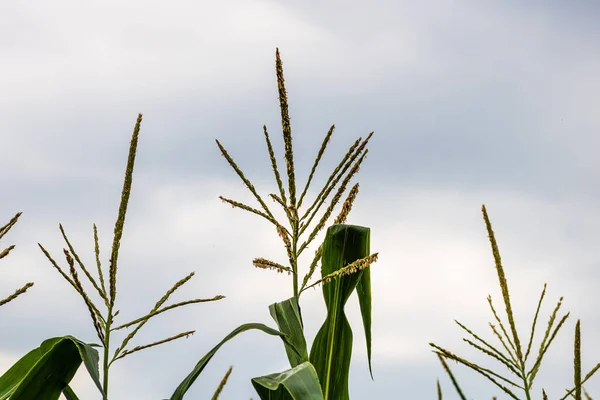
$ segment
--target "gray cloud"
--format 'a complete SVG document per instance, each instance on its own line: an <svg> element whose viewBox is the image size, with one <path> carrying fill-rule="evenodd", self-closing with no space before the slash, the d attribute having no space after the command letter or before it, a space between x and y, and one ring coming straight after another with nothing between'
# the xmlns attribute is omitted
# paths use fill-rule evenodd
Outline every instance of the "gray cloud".
<svg viewBox="0 0 600 400"><path fill-rule="evenodd" d="M349 223L372 227L372 248L381 258L373 268L373 359L375 382L370 382L357 302L351 298L347 311L355 329L351 386L352 398L434 398L436 377L449 397L453 386L427 343L433 342L483 366L505 373L464 343L456 319L495 344L487 322L493 320L485 297L491 293L497 312L507 321L480 209L486 203L500 245L522 342L526 339L544 281L548 287L536 330L535 353L549 316L561 295L565 296L563 308L572 313L551 348L535 382L536 397L542 385L553 398L571 384L574 323L581 318L584 374L598 362L593 340L600 332L593 306L598 264L598 156L598 28L595 2L527 4L512 2L489 5L377 1L365 5L330 2L127 3L107 2L85 5L66 0L47 5L4 4L0 18L2 143L0 155L3 219L24 210L23 217L3 242L18 246L3 263L0 291L6 294L30 280L37 282L30 292L2 308L0 372L47 337L70 334L89 342L97 342L85 305L37 249L39 241L59 260L63 244L57 224L61 222L86 263L93 266L92 222L98 224L104 265L108 257L129 141L138 111L144 113L132 196L121 252L118 306L124 321L145 314L173 283L195 270L196 275L172 301L223 294L227 299L173 311L148 324L136 339L140 345L192 329L199 331L189 339L135 354L115 364L110 398L167 398L196 362L231 329L250 320L272 325L266 306L291 296L290 277L252 268L251 258L262 256L285 261L285 252L268 222L219 202L218 194L254 205L253 199L221 156L213 139L218 138L261 193L276 191L261 129L265 123L282 161L282 143L274 65L274 47L280 47L286 77L299 180L302 185L326 131L335 123L336 131L309 194L309 201L354 140L375 130L359 179L362 187ZM248 379L287 368L280 340L255 332L240 336L217 354L188 396L209 397L230 364L235 369L222 398L247 399L254 395ZM503 394L481 376L450 362L469 399ZM302 298L309 342L326 316L319 289ZM72 385L83 399L100 398L83 369ZM595 376L586 387L592 398L600 386Z"/></svg>

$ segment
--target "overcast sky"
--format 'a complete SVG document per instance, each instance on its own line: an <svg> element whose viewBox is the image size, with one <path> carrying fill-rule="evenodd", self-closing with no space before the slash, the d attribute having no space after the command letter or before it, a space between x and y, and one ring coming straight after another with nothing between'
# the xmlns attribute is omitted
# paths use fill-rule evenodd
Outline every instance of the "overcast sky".
<svg viewBox="0 0 600 400"><path fill-rule="evenodd" d="M56 0L0 3L0 174L2 226L18 211L24 211L20 221L2 241L2 248L15 243L16 249L1 262L0 299L30 280L36 283L26 294L0 309L0 373L48 337L72 335L88 343L98 343L85 303L38 250L38 241L65 265L59 222L86 263L94 269L92 223L98 225L103 265L107 266L131 133L138 113L144 114L118 273L117 307L121 324L145 314L174 283L194 270L197 275L171 298L171 302L225 295L225 300L188 306L157 316L139 332L132 346L145 344L192 329L196 335L124 357L111 370L110 400L168 398L201 357L235 327L251 321L274 326L267 305L292 297L292 277L254 268L250 260L258 256L285 261L285 250L271 224L259 217L221 203L219 194L254 206L256 202L221 155L214 140L218 138L262 194L277 192L261 128L266 124L283 167L283 146L275 71L275 48L279 47L284 66L299 184L303 187L318 148L332 123L337 127L308 197L312 199L353 141L375 130L358 179L360 191L348 223L371 227L371 249L381 255L372 269L374 382L369 378L364 337L356 295L346 305L355 337L349 390L353 399L435 399L438 377L447 400L459 398L428 342L432 342L511 379L517 379L504 366L462 341L466 335L454 318L495 346L501 346L487 323L495 321L485 297L490 294L504 323L508 323L480 207L486 203L502 255L521 341L527 343L543 283L548 284L534 339L535 354L555 304L564 296L559 316L572 312L545 357L533 387L536 400L544 387L552 400L573 386L573 342L576 319L581 319L584 375L600 361L600 322L597 311L600 258L599 241L600 149L600 6L595 2L372 1L368 2L316 1L91 1ZM249 379L289 368L281 340L253 330L239 336L220 350L186 396L191 399L209 399L230 364L235 368L220 399L257 399ZM448 363L469 399L508 398L483 376L455 363ZM326 315L320 289L301 297L307 338L310 344ZM71 384L83 400L101 399L84 366ZM600 395L600 375L584 386L593 399ZM306 273L311 257L303 257L300 270ZM119 331L112 349L125 337Z"/></svg>

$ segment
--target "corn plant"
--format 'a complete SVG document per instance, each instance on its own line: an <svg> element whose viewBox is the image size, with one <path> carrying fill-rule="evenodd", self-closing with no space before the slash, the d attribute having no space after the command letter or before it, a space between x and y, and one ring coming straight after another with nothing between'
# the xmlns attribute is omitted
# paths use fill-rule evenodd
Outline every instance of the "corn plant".
<svg viewBox="0 0 600 400"><path fill-rule="evenodd" d="M283 342L291 369L278 373L252 379L252 383L261 399L311 399L340 400L349 399L348 378L352 347L352 331L344 311L344 305L355 288L358 295L366 338L369 367L371 372L371 307L370 264L376 261L378 253L370 254L370 228L344 224L358 193L358 182L351 188L333 225L328 228L324 242L317 249L306 274L300 281L299 257L309 246L324 227L351 180L357 173L368 151L366 146L373 133L372 131L365 140L357 139L334 170L312 203L302 211L302 205L315 172L335 127L331 126L322 143L303 190L299 193L296 183L290 120L281 59L277 48L276 53L276 72L280 105L287 180L287 192L282 181L275 154L265 125L263 129L268 153L278 190L268 195L284 212L287 218L287 224L278 221L269 207L220 142L216 141L221 153L260 205L260 209L220 196L222 201L236 208L248 211L265 219L272 225L283 242L287 255L287 264L264 258L254 258L253 263L256 268L275 270L280 273L286 272L292 276L292 297L282 302L271 304L268 310L282 332L286 334L292 344ZM301 309L299 300L302 292L321 283L328 316L314 340L309 354L304 333ZM318 264L322 259L321 278L309 284ZM320 218L315 219L319 210L332 192L333 197ZM171 400L177 400L182 397L174 396Z"/></svg>
<svg viewBox="0 0 600 400"><path fill-rule="evenodd" d="M288 230L275 220L261 198L257 195L284 241L289 257L290 267L283 267L294 273L294 297L284 302L271 305L270 311L281 331L256 323L244 324L235 329L199 361L191 373L184 379L171 396L171 400L181 399L222 345L240 333L254 329L282 338L292 369L285 372L253 379L253 384L262 399L272 395L302 399L330 399L347 397L347 382L351 348L351 331L344 313L344 304L355 287L360 298L370 363L370 337L371 305L369 271L368 266L377 259L377 254L369 255L370 229L349 225L343 225L358 191L358 183L352 188L334 225L328 229L325 242L319 248L301 287L298 280L298 257L323 227L350 180L357 172L367 152L366 145L372 134L364 141L357 140L336 169L315 201L303 217L299 218L298 211L321 156L333 131L333 125L326 136L304 191L297 202L291 143L291 136L281 61L277 50L276 61L286 148L290 196L289 208L276 165L273 150L265 127L265 135L281 195L280 202L288 214L292 227ZM195 303L219 300L225 296L217 296L207 299L196 299L167 306L163 306L172 293L192 278L193 273L174 284L147 314L128 322L117 325L116 294L118 256L132 184L133 171L142 115L137 120L130 146L123 187L110 256L107 286L101 266L97 227L93 225L96 264L98 277L94 278L80 258L68 238L63 227L58 225L67 246L63 251L69 270L67 274L42 245L38 245L51 264L81 296L89 312L97 336L102 344L89 344L71 336L50 338L23 357L0 378L0 400L25 400L33 398L56 399L62 394L69 400L78 400L69 383L82 362L105 400L108 396L110 366L117 360L135 352L174 340L195 333L191 330L159 341L129 349L127 345L139 330L150 318L174 308ZM320 283L326 283L335 280L322 289L328 309L328 316L315 341L309 357L303 333L303 327L298 300L303 291ZM304 243L298 242L327 197L343 176L342 182L325 213ZM107 309L105 317L81 283L76 266L81 270ZM110 340L114 331L135 326L110 356ZM308 281L322 256L322 278L308 286ZM212 397L217 399L231 372L230 368ZM256 259L254 263L257 267L280 265L264 259ZM99 369L100 357L95 347L103 347L102 376ZM229 158L236 171L241 174L234 162ZM239 207L256 211L239 203ZM253 186L243 178L254 193ZM340 365L334 364L339 359L343 360ZM217 140L226 158L226 152Z"/></svg>
<svg viewBox="0 0 600 400"><path fill-rule="evenodd" d="M35 284L32 282L28 282L21 288L16 290L13 294L9 296L4 299L0 299L0 306L4 305L13 300L20 295L26 292L30 287ZM18 212L6 225L0 227L0 239L2 239L7 232L15 225L22 213ZM14 244L9 246L0 252L0 259L5 257L15 248Z"/></svg>
<svg viewBox="0 0 600 400"><path fill-rule="evenodd" d="M29 400L34 399L55 400L62 394L69 400L78 400L77 396L68 384L83 361L104 400L108 400L109 378L109 369L114 362L130 354L193 334L196 331L188 331L148 344L127 348L128 344L149 319L172 309L191 304L215 301L225 298L221 295L206 299L195 299L164 306L171 295L194 276L194 271L174 284L147 314L125 323L117 324L116 319L119 313L116 307L118 257L132 183L134 164L142 117L139 113L135 126L129 150L124 182L111 251L107 283L105 281L101 263L97 227L93 225L96 264L98 276L96 280L80 258L68 238L62 225L59 228L67 247L63 251L69 269L68 274L62 270L47 250L40 243L38 245L51 264L80 295L89 311L96 334L102 345L85 343L72 336L67 336L47 339L41 345L24 356L0 377L0 400ZM92 296L84 287L76 269L77 264L89 282L107 310L105 317L99 308L92 300ZM114 336L115 332L130 327L135 328L126 335L119 346L110 354L110 339ZM271 334L282 335L282 334L261 324L249 324L244 329L261 329ZM102 368L102 376L100 376L99 366L100 358L98 352L94 347L103 347ZM19 213L11 222L0 231L0 238L17 220ZM216 399L231 371L224 378L214 397ZM10 250L11 246L1 254L5 256Z"/></svg>
<svg viewBox="0 0 600 400"><path fill-rule="evenodd" d="M538 315L546 289L545 283L535 314L528 345L524 355L519 336L517 332L511 305L508 287L497 244L486 209L484 204L482 211L492 249L493 255L512 336L512 340L495 310L489 295L487 299L492 312L497 322L501 332L491 322L489 324L494 334L499 340L506 351L506 355L469 330L466 326L455 320L458 325L477 340L488 348L485 348L468 339L462 339L472 346L505 365L523 384L519 384L490 370L468 361L437 345L430 343L449 376L461 399L466 400L462 390L445 362L444 358L456 361L476 371L487 378L499 387L513 399L519 400L515 393L504 385L498 382L494 377L522 390L527 400L532 400L532 385L540 366L542 359L559 330L568 317L569 313L563 316L552 333L550 334L563 298L561 297L550 318L534 364L527 373L525 365L530 353ZM574 352L574 388L569 390L560 400L565 400L569 395L576 400L581 400L583 384L600 368L600 362L581 380L580 322L578 319L575 329ZM442 394L438 379L437 385L438 399L442 400ZM544 400L548 398L544 389L542 389L542 395ZM584 390L587 399L592 400L587 394Z"/></svg>

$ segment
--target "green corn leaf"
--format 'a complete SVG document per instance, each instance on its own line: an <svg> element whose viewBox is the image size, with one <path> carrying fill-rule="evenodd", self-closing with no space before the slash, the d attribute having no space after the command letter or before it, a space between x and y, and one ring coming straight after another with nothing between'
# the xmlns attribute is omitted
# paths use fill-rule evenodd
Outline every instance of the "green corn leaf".
<svg viewBox="0 0 600 400"><path fill-rule="evenodd" d="M312 364L306 361L286 371L252 379L252 383L257 393L262 400L323 400L323 396L316 371Z"/></svg>
<svg viewBox="0 0 600 400"><path fill-rule="evenodd" d="M295 350L295 347L287 338L285 334L260 323L249 323L240 326L234 330L200 360L189 375L180 383L170 398L170 400L181 400L187 391L195 381L213 356L214 356L221 346L234 337L243 332L252 329L257 329L271 335L281 336L285 343ZM299 353L296 356L301 357Z"/></svg>
<svg viewBox="0 0 600 400"><path fill-rule="evenodd" d="M68 384L63 391L63 394L67 400L79 400L79 398L78 397L70 387Z"/></svg>
<svg viewBox="0 0 600 400"><path fill-rule="evenodd" d="M42 356L39 348L36 349L32 350L15 363L13 366L0 377L0 400L4 400L9 398L11 394L15 391L19 384L23 379L26 374L39 359Z"/></svg>
<svg viewBox="0 0 600 400"><path fill-rule="evenodd" d="M63 390L68 394L75 394L68 385L83 360L90 375L102 393L103 393L99 379L98 364L99 359L98 352L91 346L99 346L95 344L86 344L71 336L48 338L37 348L29 352L0 377L0 400L26 400L35 399L54 400L59 398ZM74 400L77 396L69 398Z"/></svg>
<svg viewBox="0 0 600 400"><path fill-rule="evenodd" d="M371 359L372 350L371 347L371 312L372 308L371 295L370 272L370 265L363 270L362 275L359 280L356 288L362 317L366 341L369 370L372 380L373 378Z"/></svg>
<svg viewBox="0 0 600 400"><path fill-rule="evenodd" d="M293 297L282 302L271 304L269 307L270 314L277 324L280 331L286 334L293 346L289 346L284 342L285 349L292 368L309 360L306 341L303 332L303 328L300 314L300 310L296 298Z"/></svg>
<svg viewBox="0 0 600 400"><path fill-rule="evenodd" d="M322 289L327 309L327 316L323 325L317 334L313 343L310 354L310 359L317 372L325 400L349 400L348 379L352 348L352 331L344 311L345 304L364 274L364 269L348 275L344 275L323 285ZM370 229L366 227L338 224L328 228L323 246L322 267L323 278L355 261L369 256L370 246ZM370 280L365 280L362 284L362 292L359 296L364 325L367 332L368 348L370 343L370 322L371 318L370 301Z"/></svg>

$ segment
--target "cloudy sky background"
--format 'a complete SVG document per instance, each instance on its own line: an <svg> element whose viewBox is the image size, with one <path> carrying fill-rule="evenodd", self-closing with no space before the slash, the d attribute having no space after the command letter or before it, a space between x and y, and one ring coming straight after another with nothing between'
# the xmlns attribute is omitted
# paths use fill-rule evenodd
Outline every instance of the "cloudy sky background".
<svg viewBox="0 0 600 400"><path fill-rule="evenodd" d="M550 315L561 295L565 297L559 314L572 313L548 351L534 385L535 399L544 387L552 400L562 397L573 381L573 342L575 321L582 319L583 374L600 362L598 304L600 160L600 99L600 8L596 2L523 2L375 1L370 2L262 1L196 2L192 1L57 1L3 2L0 6L0 169L2 222L23 210L22 218L1 244L18 246L1 264L0 298L31 280L36 286L0 311L0 372L47 338L69 334L87 342L98 343L85 303L36 248L39 241L59 260L64 246L58 227L60 222L89 268L94 268L92 223L98 224L103 264L107 265L130 137L138 112L144 113L131 199L120 255L117 304L121 324L145 314L174 283L194 270L197 275L171 298L171 302L225 295L225 300L178 308L153 319L137 334L134 347L189 330L198 330L195 335L120 359L111 370L110 396L113 400L167 398L200 358L234 328L249 321L273 325L267 306L292 296L291 277L253 268L255 256L285 261L285 251L270 223L220 202L219 195L254 205L254 200L222 157L214 141L217 137L264 196L276 191L261 127L266 123L283 167L280 117L274 65L276 47L280 48L288 92L298 180L303 187L320 143L332 123L337 127L308 197L312 199L353 141L375 130L359 179L361 190L348 222L372 228L371 249L381 254L372 270L374 382L370 380L358 305L354 295L346 307L355 333L350 388L352 399L436 399L436 381L439 377L446 399L459 398L428 342L433 342L473 362L516 380L504 366L461 341L468 334L452 321L456 319L495 345L500 345L487 324L494 320L485 297L491 293L497 312L507 321L480 207L485 202L499 242L521 340L526 343L544 281L548 286L536 329L535 354ZM256 399L249 379L288 368L281 340L252 330L224 345L188 393L188 398L209 399L230 364L235 366L221 399ZM506 395L486 378L456 363L449 364L469 399L506 399ZM309 343L326 316L320 290L307 292L301 300ZM71 384L82 399L101 399L83 366ZM584 386L593 399L600 393L600 375ZM311 256L300 259L305 272Z"/></svg>

